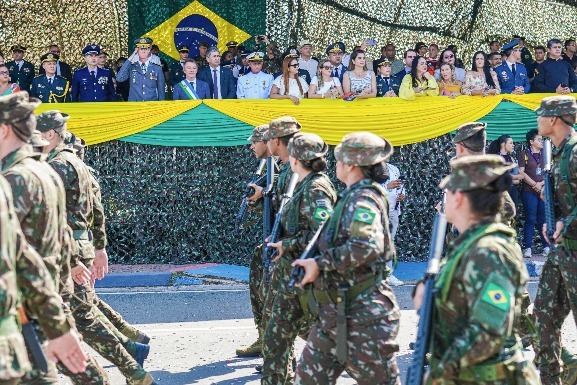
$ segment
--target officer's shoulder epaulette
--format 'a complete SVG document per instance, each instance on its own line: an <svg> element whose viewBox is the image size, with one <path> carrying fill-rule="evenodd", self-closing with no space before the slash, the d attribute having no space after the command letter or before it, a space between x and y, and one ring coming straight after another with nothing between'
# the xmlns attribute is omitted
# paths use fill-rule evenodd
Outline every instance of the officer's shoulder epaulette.
<svg viewBox="0 0 577 385"><path fill-rule="evenodd" d="M38 78L45 76L45 74L40 74L38 75L37 76L36 74L35 79ZM57 74L56 76L58 76Z"/></svg>
<svg viewBox="0 0 577 385"><path fill-rule="evenodd" d="M68 80L62 76L60 75L55 75L56 78L59 78L67 81L68 83Z"/></svg>

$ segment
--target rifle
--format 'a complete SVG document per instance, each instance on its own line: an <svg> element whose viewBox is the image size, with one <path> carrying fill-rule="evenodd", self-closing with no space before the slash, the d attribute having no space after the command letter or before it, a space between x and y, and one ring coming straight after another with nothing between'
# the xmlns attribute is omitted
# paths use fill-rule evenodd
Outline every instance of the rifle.
<svg viewBox="0 0 577 385"><path fill-rule="evenodd" d="M323 221L323 222L315 233L298 259L308 259L313 258L318 252L318 246L317 242L324 227L327 221ZM290 281L288 285L289 289L293 289L297 281L301 281L304 274L304 269L300 266L294 266L291 271L291 277Z"/></svg>
<svg viewBox="0 0 577 385"><path fill-rule="evenodd" d="M283 209L286 204L292 197L295 188L298 181L299 174L293 173L289 182L287 189L283 195L278 211L277 211L273 227L270 233L269 240L264 242L263 253L263 257L265 276L265 281L268 282L270 277L269 278L270 261L275 258L276 250L273 251L268 245L268 243L276 243L280 230L280 225L282 214Z"/></svg>
<svg viewBox="0 0 577 385"><path fill-rule="evenodd" d="M274 175L274 171L273 158L269 156L266 161L266 180L266 186L263 192L263 261L266 261L266 257L267 255L265 251L266 239L270 234L272 229L273 215L274 215L273 210L272 197L273 199ZM265 271L268 271L269 264L265 263L264 265Z"/></svg>
<svg viewBox="0 0 577 385"><path fill-rule="evenodd" d="M20 322L22 329L22 334L27 348L32 358L35 367L46 373L48 370L48 365L47 360L42 349L41 344L35 331L25 311L24 307L18 308Z"/></svg>
<svg viewBox="0 0 577 385"><path fill-rule="evenodd" d="M552 152L550 139L545 139L543 145L542 153L543 155L543 173L544 187L545 209L545 216L547 227L547 236L551 249L555 250L553 235L556 229L556 223L555 219L553 195L551 155Z"/></svg>
<svg viewBox="0 0 577 385"><path fill-rule="evenodd" d="M253 187L247 186L245 193L242 199L240 207L235 219L235 234L237 235L241 233L245 226L243 226L248 210L248 204L246 198L254 195L255 191ZM258 184L263 182L261 175L267 163L267 159L262 159L259 164L257 169L253 175L249 184Z"/></svg>
<svg viewBox="0 0 577 385"><path fill-rule="evenodd" d="M423 376L427 365L426 356L429 349L431 336L434 307L434 300L436 292L435 285L435 279L439 270L439 264L443 250L447 225L447 221L444 212L444 195L441 207L441 211L436 215L434 223L430 246L428 267L424 279L425 291L423 301L419 312L420 320L419 318L418 331L413 356L413 360L408 370L407 377L407 385L421 385L423 382Z"/></svg>

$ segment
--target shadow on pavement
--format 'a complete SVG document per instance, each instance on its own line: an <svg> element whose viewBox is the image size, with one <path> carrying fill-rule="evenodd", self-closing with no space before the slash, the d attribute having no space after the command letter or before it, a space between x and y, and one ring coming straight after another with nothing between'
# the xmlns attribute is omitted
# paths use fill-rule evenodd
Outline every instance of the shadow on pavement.
<svg viewBox="0 0 577 385"><path fill-rule="evenodd" d="M245 384L251 381L260 381L260 374L254 371L254 362L248 362L244 359L228 359L230 360L219 361L193 367L189 372L182 373L173 373L166 371L151 371L150 373L159 385L187 385L191 384L216 385L236 385ZM247 369L251 370L251 374L239 376L242 373L246 373ZM207 380L207 378L215 378L215 380Z"/></svg>

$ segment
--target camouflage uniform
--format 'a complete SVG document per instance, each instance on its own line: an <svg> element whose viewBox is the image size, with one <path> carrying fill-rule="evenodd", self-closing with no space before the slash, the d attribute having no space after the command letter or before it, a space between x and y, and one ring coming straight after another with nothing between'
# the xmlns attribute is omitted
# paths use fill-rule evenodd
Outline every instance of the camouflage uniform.
<svg viewBox="0 0 577 385"><path fill-rule="evenodd" d="M123 375L135 384L153 384L153 378L134 360L135 350L134 343L121 334L96 307L96 295L91 284L88 282L82 285L74 284L74 290L70 302L72 313L76 322L76 326L86 342L101 355L116 365ZM47 161L62 179L66 193L67 220L79 250L78 260L71 261L72 268L81 262L87 267L91 268L94 257L94 248L91 241L91 233L89 227L92 218L94 199L92 181L89 170L73 151L63 143L52 150L48 155ZM42 132L53 130L63 138L66 133L65 123L69 117L57 111L48 111L38 116L38 129Z"/></svg>
<svg viewBox="0 0 577 385"><path fill-rule="evenodd" d="M522 346L518 337L512 329L514 320L520 316L523 295L528 275L514 230L498 222L496 216L483 219L466 230L450 245L435 282L439 295L435 297L435 309L433 323L433 339L431 345L430 378L438 380L440 384L506 384L517 383L538 384L538 377L532 365L523 355ZM466 192L487 187L514 167L497 155L466 156L452 162L452 173L442 181L440 187L452 191Z"/></svg>
<svg viewBox="0 0 577 385"><path fill-rule="evenodd" d="M313 322L312 314L303 310L300 297L306 294L296 290L292 290L288 287L292 269L291 264L303 251L314 233L331 214L336 195L333 185L325 174L312 171L297 184L292 198L285 207L281 216L281 232L279 238L282 242L284 253L274 264L275 273L279 279L275 283L276 294L272 306L271 316L265 328L263 344L263 357L264 361L261 384L279 384L292 383L292 368L289 367L291 354L297 334L306 337ZM290 156L303 162L308 162L318 158L323 158L329 147L315 134L298 134L292 138L288 146Z"/></svg>
<svg viewBox="0 0 577 385"><path fill-rule="evenodd" d="M317 262L320 272L314 283L314 297L318 306L318 318L311 331L297 368L295 384L334 384L344 370L361 385L388 384L401 384L395 354L400 349L395 341L399 328L400 311L395 296L383 277L387 267L386 262L394 257L395 251L389 229L387 193L378 183L369 179L362 179L340 192L333 214L321 233L318 243L319 253ZM372 133L354 133L344 137L343 142L335 148L335 158L344 164L359 166L370 166L384 161L392 154L392 145Z"/></svg>
<svg viewBox="0 0 577 385"><path fill-rule="evenodd" d="M569 218L574 209L577 189L577 146L570 147L577 138L574 132L568 137L553 151L554 198L556 203L555 220L566 220L562 244L558 244L555 251L550 253L543 267L538 290L535 301L534 314L536 319L537 337L535 360L540 370L542 384L560 384L561 360L570 358L575 361L574 357L567 357L567 353L561 351L561 329L564 321L572 309L574 319L577 324L577 222ZM555 96L543 99L541 107L535 110L538 115L548 117L552 116L575 115L577 111L577 105L574 98L570 96ZM563 169L563 161L565 155L569 157L567 170Z"/></svg>

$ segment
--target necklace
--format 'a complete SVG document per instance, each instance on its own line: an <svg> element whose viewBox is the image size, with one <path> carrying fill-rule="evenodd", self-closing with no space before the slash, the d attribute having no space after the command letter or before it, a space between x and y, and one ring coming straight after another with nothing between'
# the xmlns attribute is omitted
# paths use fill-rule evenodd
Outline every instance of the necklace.
<svg viewBox="0 0 577 385"><path fill-rule="evenodd" d="M360 70L362 71L359 73L355 71L353 71L354 75L358 78L362 77L362 72L363 74L364 70Z"/></svg>

